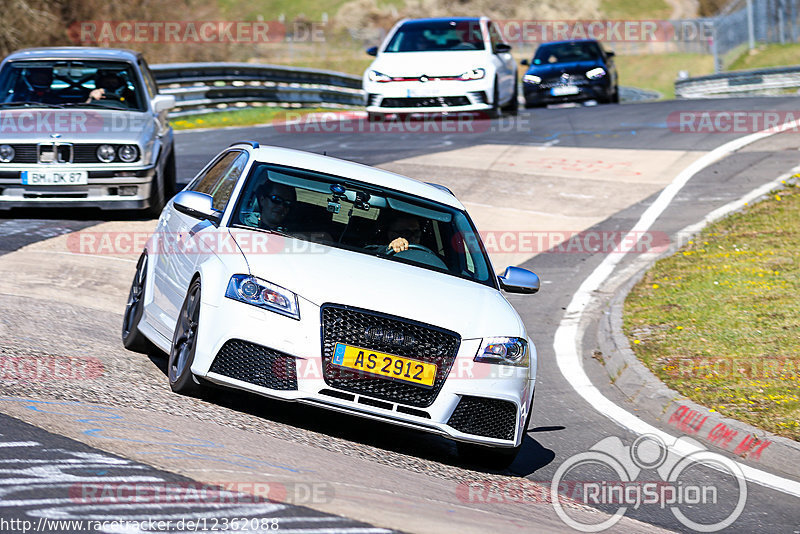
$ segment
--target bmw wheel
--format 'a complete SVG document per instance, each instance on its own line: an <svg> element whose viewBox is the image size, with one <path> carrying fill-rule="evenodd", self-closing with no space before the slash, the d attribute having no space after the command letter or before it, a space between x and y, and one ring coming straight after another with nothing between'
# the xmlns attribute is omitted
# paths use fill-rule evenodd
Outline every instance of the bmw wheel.
<svg viewBox="0 0 800 534"><path fill-rule="evenodd" d="M196 394L200 388L191 372L191 368L196 350L198 326L200 310L201 288L200 279L195 279L190 286L178 317L170 352L167 370L170 387L175 392L188 395Z"/></svg>
<svg viewBox="0 0 800 534"><path fill-rule="evenodd" d="M144 252L138 260L135 274L131 286L123 317L122 332L122 341L125 348L132 351L145 353L150 351L154 347L150 342L138 329L143 313L148 257Z"/></svg>

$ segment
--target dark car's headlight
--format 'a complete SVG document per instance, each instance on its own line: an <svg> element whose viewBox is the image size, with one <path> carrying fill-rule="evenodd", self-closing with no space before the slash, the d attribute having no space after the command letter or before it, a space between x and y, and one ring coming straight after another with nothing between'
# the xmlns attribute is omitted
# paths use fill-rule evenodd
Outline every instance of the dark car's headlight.
<svg viewBox="0 0 800 534"><path fill-rule="evenodd" d="M539 84L542 80L541 77L531 74L525 74L523 77L523 83Z"/></svg>
<svg viewBox="0 0 800 534"><path fill-rule="evenodd" d="M494 337L492 338L484 338L474 360L478 362L501 364L501 365L524 366L528 365L529 361L529 354L527 341L523 338L509 337Z"/></svg>
<svg viewBox="0 0 800 534"><path fill-rule="evenodd" d="M12 161L15 155L15 151L13 147L9 145L0 145L0 162L7 163Z"/></svg>
<svg viewBox="0 0 800 534"><path fill-rule="evenodd" d="M467 81L483 79L486 73L485 69L481 68L475 68L460 75L459 78L462 80Z"/></svg>
<svg viewBox="0 0 800 534"><path fill-rule="evenodd" d="M586 72L586 77L590 79L599 79L606 75L606 70L600 67L596 67Z"/></svg>
<svg viewBox="0 0 800 534"><path fill-rule="evenodd" d="M113 162L116 156L116 152L113 146L106 144L102 144L97 148L96 153L98 160L105 163Z"/></svg>
<svg viewBox="0 0 800 534"><path fill-rule="evenodd" d="M138 148L134 145L123 145L118 149L117 153L119 158L122 162L129 163L133 162L137 160L139 156L139 152Z"/></svg>
<svg viewBox="0 0 800 534"><path fill-rule="evenodd" d="M291 317L299 321L300 317L296 294L282 287L249 275L237 274L230 279L226 292L226 297Z"/></svg>
<svg viewBox="0 0 800 534"><path fill-rule="evenodd" d="M375 82L383 83L392 81L392 78L389 76L380 72L373 70L369 70L367 76L370 81Z"/></svg>

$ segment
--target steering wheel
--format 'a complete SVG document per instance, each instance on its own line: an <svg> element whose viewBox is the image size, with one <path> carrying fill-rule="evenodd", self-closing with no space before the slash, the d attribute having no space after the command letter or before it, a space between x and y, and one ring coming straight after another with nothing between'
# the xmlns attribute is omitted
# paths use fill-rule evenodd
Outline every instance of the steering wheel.
<svg viewBox="0 0 800 534"><path fill-rule="evenodd" d="M418 250L438 257L433 251L426 247L422 245L416 244L409 244L407 249L402 251L396 252L394 250L391 246L387 246L385 252L388 255L395 255L395 254L414 250Z"/></svg>

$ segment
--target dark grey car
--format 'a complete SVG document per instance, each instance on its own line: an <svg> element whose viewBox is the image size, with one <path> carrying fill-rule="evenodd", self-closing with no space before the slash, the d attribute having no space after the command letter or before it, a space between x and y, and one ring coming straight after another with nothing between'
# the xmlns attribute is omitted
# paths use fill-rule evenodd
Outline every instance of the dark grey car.
<svg viewBox="0 0 800 534"><path fill-rule="evenodd" d="M103 209L147 209L152 216L157 216L175 189L175 164L173 132L166 115L174 105L174 96L160 94L145 60L140 53L128 50L81 47L59 47L21 50L6 57L0 65L0 210L15 207L97 207Z"/></svg>

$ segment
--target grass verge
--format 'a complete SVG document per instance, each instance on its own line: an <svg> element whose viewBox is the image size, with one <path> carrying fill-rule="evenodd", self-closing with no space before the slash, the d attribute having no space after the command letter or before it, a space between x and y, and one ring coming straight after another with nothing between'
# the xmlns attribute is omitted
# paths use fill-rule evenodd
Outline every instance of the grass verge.
<svg viewBox="0 0 800 534"><path fill-rule="evenodd" d="M263 124L290 119L295 119L301 115L318 112L343 111L320 108L290 108L262 106L264 107L254 107L189 116L171 119L170 122L175 130L183 130L203 128L218 128L228 126L249 126Z"/></svg>
<svg viewBox="0 0 800 534"><path fill-rule="evenodd" d="M747 50L729 65L727 70L748 70L771 67L797 65L800 61L800 44L796 43L790 44L778 44L762 45L751 51Z"/></svg>
<svg viewBox="0 0 800 534"><path fill-rule="evenodd" d="M767 199L711 225L679 252L658 262L633 289L625 303L624 330L637 357L667 385L693 400L725 415L795 440L800 439L800 282L800 189L795 185L773 194Z"/></svg>
<svg viewBox="0 0 800 534"><path fill-rule="evenodd" d="M674 99L674 83L679 71L684 70L688 71L691 77L714 73L713 56L709 55L681 53L668 53L664 54L640 55L620 55L616 59L620 85L645 89L655 90L661 93L665 99Z"/></svg>

